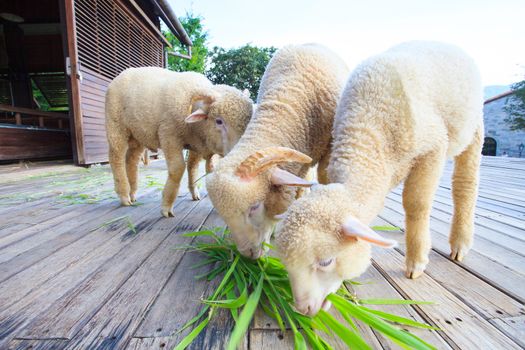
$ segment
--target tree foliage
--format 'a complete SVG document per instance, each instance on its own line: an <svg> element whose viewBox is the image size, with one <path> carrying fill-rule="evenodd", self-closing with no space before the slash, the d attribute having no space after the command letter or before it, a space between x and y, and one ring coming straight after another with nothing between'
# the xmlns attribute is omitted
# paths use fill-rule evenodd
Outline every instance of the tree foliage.
<svg viewBox="0 0 525 350"><path fill-rule="evenodd" d="M269 61L277 49L274 47L259 47L248 44L241 47L227 50L219 47L214 47L209 54L209 65L205 75L215 84L225 84L233 86L239 89L248 89L253 99L256 98L262 76Z"/></svg>
<svg viewBox="0 0 525 350"><path fill-rule="evenodd" d="M510 130L525 130L525 79L512 85L511 87L513 91L515 91L512 95L508 97L504 109L508 113L508 117L504 120L510 125Z"/></svg>
<svg viewBox="0 0 525 350"><path fill-rule="evenodd" d="M208 40L208 33L204 28L202 23L203 17L190 13L186 13L186 16L178 18L193 43L192 52L192 59L188 60L183 58L168 55L168 67L170 70L182 72L183 71L193 71L201 73L204 73L205 69L206 60L208 53L207 38ZM187 53L186 49L171 32L165 30L164 35L173 46L173 50L172 51L185 54Z"/></svg>

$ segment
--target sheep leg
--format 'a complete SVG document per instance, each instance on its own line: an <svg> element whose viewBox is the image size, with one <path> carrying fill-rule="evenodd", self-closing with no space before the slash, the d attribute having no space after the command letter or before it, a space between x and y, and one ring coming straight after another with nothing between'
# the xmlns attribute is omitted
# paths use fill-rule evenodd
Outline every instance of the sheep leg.
<svg viewBox="0 0 525 350"><path fill-rule="evenodd" d="M212 158L213 158L213 155L212 155L208 157L207 156L205 165L206 173L207 174L213 172L214 166Z"/></svg>
<svg viewBox="0 0 525 350"><path fill-rule="evenodd" d="M187 162L188 180L188 187L194 201L195 200L200 200L200 195L197 186L196 182L198 181L198 173L199 163L202 159L201 155L196 152L190 150Z"/></svg>
<svg viewBox="0 0 525 350"><path fill-rule="evenodd" d="M108 133L109 153L109 161L112 171L114 180L115 190L120 199L121 205L126 206L130 206L132 203L130 196L130 186L126 171L126 155L128 148L128 138L123 132L119 132L116 127L114 128L109 128L112 132Z"/></svg>
<svg viewBox="0 0 525 350"><path fill-rule="evenodd" d="M129 147L126 154L126 169L128 180L130 186L130 190L129 194L131 202L135 202L136 200L137 187L138 169L138 165L142 156L144 155L144 147L139 144L136 140L133 139L129 141Z"/></svg>
<svg viewBox="0 0 525 350"><path fill-rule="evenodd" d="M422 275L428 263L428 254L431 248L431 243L429 227L430 217L430 213L433 199L445 161L445 150L440 150L425 155L418 159L409 174L404 184L403 197L403 204L406 215L406 256L405 260L406 268L406 277L414 279Z"/></svg>
<svg viewBox="0 0 525 350"><path fill-rule="evenodd" d="M475 208L479 179L479 169L481 157L481 150L483 143L483 131L477 130L473 141L464 152L455 157L454 173L452 179L452 191L454 206L454 211L451 230L449 238L451 249L451 253L450 257L454 260L461 261L467 253L472 245L473 237Z"/></svg>
<svg viewBox="0 0 525 350"><path fill-rule="evenodd" d="M164 217L173 217L174 215L172 210L173 204L177 195L181 180L184 173L185 167L184 157L181 149L172 149L167 147L162 149L164 153L168 169L168 177L163 192L162 199L161 212Z"/></svg>

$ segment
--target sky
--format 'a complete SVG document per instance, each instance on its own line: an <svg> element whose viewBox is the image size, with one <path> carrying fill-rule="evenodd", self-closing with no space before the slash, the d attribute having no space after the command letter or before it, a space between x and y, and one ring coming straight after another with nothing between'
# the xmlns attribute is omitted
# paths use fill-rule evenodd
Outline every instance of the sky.
<svg viewBox="0 0 525 350"><path fill-rule="evenodd" d="M272 46L281 47L285 45L315 42L323 44L338 53L351 68L369 56L379 53L399 43L410 40L435 40L454 44L462 48L475 59L480 69L484 85L506 85L523 79L525 75L525 28L523 24L525 12L525 0L390 0L325 0L321 1L305 0L301 1L273 0L169 0L176 14L181 17L189 11L202 16L204 26L208 30L210 46L221 46L227 48L238 47L248 43L259 46Z"/></svg>

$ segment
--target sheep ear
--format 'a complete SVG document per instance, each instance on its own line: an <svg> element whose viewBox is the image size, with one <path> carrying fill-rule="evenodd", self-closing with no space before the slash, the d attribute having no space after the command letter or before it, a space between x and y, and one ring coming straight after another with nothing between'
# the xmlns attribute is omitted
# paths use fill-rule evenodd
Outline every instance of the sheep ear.
<svg viewBox="0 0 525 350"><path fill-rule="evenodd" d="M242 92L243 96L249 98L250 98L250 91L248 89L244 89Z"/></svg>
<svg viewBox="0 0 525 350"><path fill-rule="evenodd" d="M289 172L276 167L271 170L271 181L273 185L281 185L301 187L311 187L314 183L297 176Z"/></svg>
<svg viewBox="0 0 525 350"><path fill-rule="evenodd" d="M397 242L393 240L386 239L377 233L369 227L361 222L357 219L353 217L348 217L342 226L342 233L348 237L360 239L383 248L392 248L397 246Z"/></svg>
<svg viewBox="0 0 525 350"><path fill-rule="evenodd" d="M216 99L214 95L208 94L200 94L193 97L190 108L190 113L188 117L186 117L185 122L190 123L198 122L204 120L208 118L208 112L211 105Z"/></svg>

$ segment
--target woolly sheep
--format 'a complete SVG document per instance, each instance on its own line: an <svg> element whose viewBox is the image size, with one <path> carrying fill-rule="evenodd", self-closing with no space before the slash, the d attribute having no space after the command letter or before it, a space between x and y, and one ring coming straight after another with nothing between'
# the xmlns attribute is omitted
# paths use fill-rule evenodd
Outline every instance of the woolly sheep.
<svg viewBox="0 0 525 350"><path fill-rule="evenodd" d="M106 127L109 146L109 158L115 182L115 191L119 196L122 205L129 206L136 200L138 164L145 148L152 150L162 149L166 159L169 175L163 191L161 214L166 217L173 216L172 208L185 167L183 149L189 149L189 154L187 163L189 188L194 200L200 199L195 183L197 179L199 161L204 157L207 161L206 171L211 171L211 158L213 154L224 155L232 148L244 131L252 113L252 102L246 94L226 85L214 85L201 74L190 72L178 73L155 67L127 69L114 79L108 89L106 96Z"/></svg>
<svg viewBox="0 0 525 350"><path fill-rule="evenodd" d="M370 263L371 250L370 243L383 247L392 247L396 243L382 237L369 228L368 224L379 213L390 190L404 180L403 203L406 213L406 277L415 279L422 274L427 264L430 247L429 218L433 197L447 157L454 157L453 189L454 213L450 235L451 258L460 262L471 246L473 238L473 225L483 133L482 104L482 90L479 74L473 61L458 48L444 44L431 42L409 42L395 47L362 63L352 74L345 88L338 106L334 124L332 152L328 169L330 184L313 186L310 194L293 203L277 230L276 244L290 277L297 309L306 314L315 315L321 307L329 309L330 303L324 297L338 289L343 280L354 278L363 273Z"/></svg>
<svg viewBox="0 0 525 350"><path fill-rule="evenodd" d="M288 46L279 50L271 60L263 76L258 96L257 107L245 133L231 152L217 164L215 171L207 177L206 182L209 196L216 209L228 225L238 249L244 255L255 258L263 254L262 243L268 240L276 220L275 215L283 213L297 194L295 186L309 186L310 182L303 179L312 165L319 162L319 178L324 181L328 160L331 131L336 105L348 74L347 66L331 51L321 45L307 44L298 46ZM283 165L283 169L273 166L277 164Z"/></svg>

